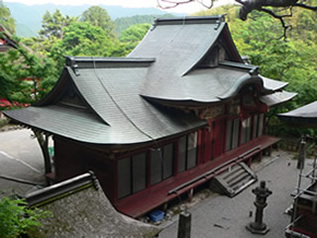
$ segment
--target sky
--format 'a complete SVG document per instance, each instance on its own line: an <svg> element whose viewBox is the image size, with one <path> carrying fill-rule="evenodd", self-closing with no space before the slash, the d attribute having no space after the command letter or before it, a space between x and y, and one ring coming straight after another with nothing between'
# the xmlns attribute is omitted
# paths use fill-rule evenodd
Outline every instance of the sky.
<svg viewBox="0 0 317 238"><path fill-rule="evenodd" d="M84 4L92 5L96 5L100 4L107 5L114 5L126 7L135 7L139 8L144 7L157 7L157 0L87 0L33 0L3 0L4 4L6 2L17 2L29 5L41 4L52 3L58 5L86 5ZM182 4L167 11L173 12L177 12L188 13L188 14L200 11L201 10L205 10L207 9L200 4L196 2L192 2L194 3ZM233 1L231 0L221 0L221 3L226 2ZM204 0L204 2L209 3L207 2L211 0Z"/></svg>

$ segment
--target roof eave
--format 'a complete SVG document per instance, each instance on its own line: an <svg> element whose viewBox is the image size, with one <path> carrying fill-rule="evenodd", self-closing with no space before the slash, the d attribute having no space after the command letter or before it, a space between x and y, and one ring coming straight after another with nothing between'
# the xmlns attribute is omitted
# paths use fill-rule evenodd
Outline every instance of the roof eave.
<svg viewBox="0 0 317 238"><path fill-rule="evenodd" d="M244 86L248 84L256 84L260 85L261 93L267 93L272 91L267 91L263 86L263 81L256 75L252 75L251 72L252 72L251 70L249 74L246 74L237 79L232 86L225 94L217 96L221 100L227 100L227 99L235 97Z"/></svg>

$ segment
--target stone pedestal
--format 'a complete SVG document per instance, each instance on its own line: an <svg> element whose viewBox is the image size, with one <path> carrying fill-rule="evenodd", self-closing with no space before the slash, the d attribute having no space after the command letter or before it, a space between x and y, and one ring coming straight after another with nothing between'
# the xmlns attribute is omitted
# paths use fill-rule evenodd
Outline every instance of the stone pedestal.
<svg viewBox="0 0 317 238"><path fill-rule="evenodd" d="M255 234L261 234L263 235L267 233L270 229L263 221L263 211L267 204L266 200L268 196L269 196L273 193L266 187L265 181L261 181L259 186L252 190L252 192L256 195L256 199L254 203L255 207L256 205L256 210L255 221L248 224L246 227L249 231Z"/></svg>

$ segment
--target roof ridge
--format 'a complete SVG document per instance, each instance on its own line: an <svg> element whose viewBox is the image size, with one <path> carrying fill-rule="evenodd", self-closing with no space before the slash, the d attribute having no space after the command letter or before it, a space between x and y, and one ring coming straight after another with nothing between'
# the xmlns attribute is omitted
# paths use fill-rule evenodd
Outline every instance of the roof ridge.
<svg viewBox="0 0 317 238"><path fill-rule="evenodd" d="M125 57L119 58L121 57L82 57L66 56L66 66L69 66L75 73L77 77L80 73L76 70L82 68L95 68L126 67L147 67L151 65L157 59L153 58Z"/></svg>
<svg viewBox="0 0 317 238"><path fill-rule="evenodd" d="M189 16L173 18L159 18L155 19L153 26L160 25L174 25L195 24L211 24L209 23L220 24L221 22L225 22L225 14L222 15L206 16Z"/></svg>

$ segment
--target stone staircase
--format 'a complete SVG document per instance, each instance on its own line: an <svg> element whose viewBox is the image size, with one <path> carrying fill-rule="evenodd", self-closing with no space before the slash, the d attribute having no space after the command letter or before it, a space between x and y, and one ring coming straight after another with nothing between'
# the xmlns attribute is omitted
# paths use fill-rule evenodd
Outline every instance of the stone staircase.
<svg viewBox="0 0 317 238"><path fill-rule="evenodd" d="M243 162L240 162L240 163L229 166L228 169L219 175L214 177L211 181L210 188L212 190L219 193L228 195L229 197L233 197L246 188L250 185L257 181L257 177L255 173Z"/></svg>

